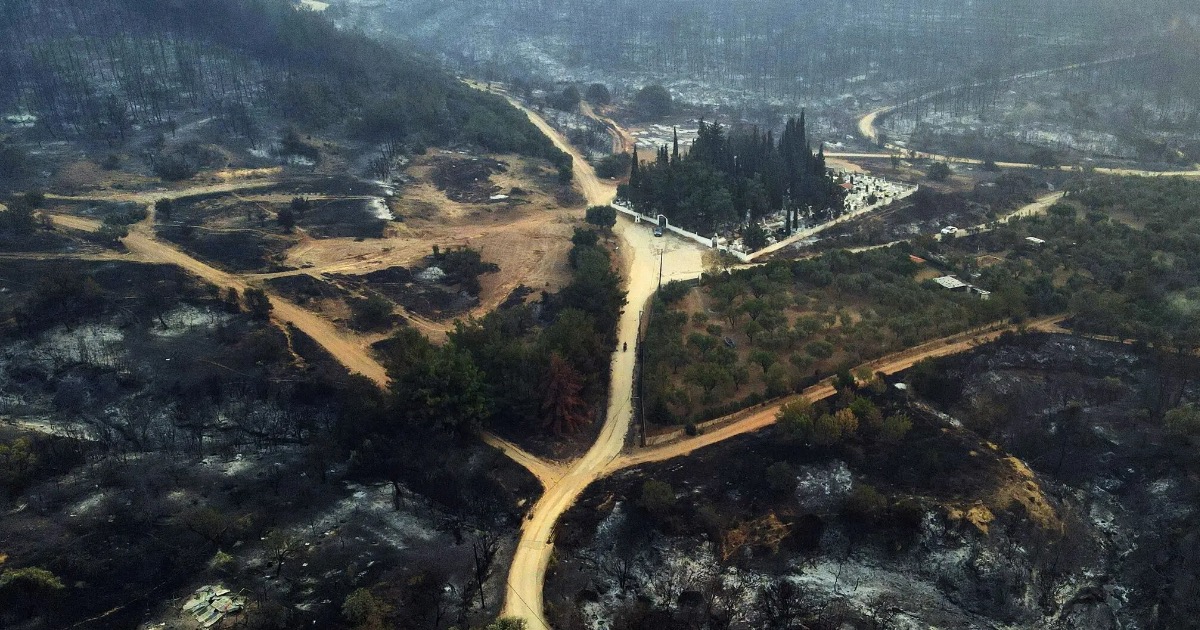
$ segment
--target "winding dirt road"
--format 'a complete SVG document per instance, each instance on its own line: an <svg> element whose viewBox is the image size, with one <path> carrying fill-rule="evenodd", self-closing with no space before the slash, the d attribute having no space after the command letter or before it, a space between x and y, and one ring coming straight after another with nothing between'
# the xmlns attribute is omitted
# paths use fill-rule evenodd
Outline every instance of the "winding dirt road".
<svg viewBox="0 0 1200 630"><path fill-rule="evenodd" d="M877 127L878 120L901 107L933 98L957 88L954 86L933 91L909 100L901 104L881 107L864 114L857 122L857 131L862 138L877 145L880 137ZM1137 169L1101 167L1093 168L1098 173L1120 176L1140 176L1144 177L1163 176L1200 177L1200 165L1195 165L1192 169L1171 171L1152 171ZM1054 73L1110 63L1130 58L1126 57L1082 63L1024 73L1009 78L1009 80L1018 80L1050 75ZM886 158L896 155L910 155L910 149L888 142L882 147L891 153L829 153L828 157L857 158ZM985 162L981 159L952 156L927 152L911 151L912 157L959 164L981 165ZM1012 169L1037 169L1042 167L1031 163L1015 162L995 162L996 167Z"/></svg>
<svg viewBox="0 0 1200 630"><path fill-rule="evenodd" d="M636 139L624 128L619 125L610 118L604 116L595 111L591 104L586 101L582 101L579 106L581 114L605 126L609 131L613 138L613 150L614 154L630 153L636 144Z"/></svg>
<svg viewBox="0 0 1200 630"><path fill-rule="evenodd" d="M365 342L353 339L326 320L274 294L266 292L273 306L272 317L281 322L289 322L311 337L351 371L362 374L384 388L388 382L386 371L382 365L371 356ZM142 261L177 266L219 287L236 289L241 293L252 286L239 277L212 267L146 234L147 229L143 224L134 226L123 240L125 247ZM51 218L56 225L86 232L95 232L101 225L99 221L66 215L52 215Z"/></svg>
<svg viewBox="0 0 1200 630"><path fill-rule="evenodd" d="M611 361L611 383L605 423L597 440L584 456L570 463L560 478L546 486L546 491L529 513L511 563L503 614L526 619L532 629L549 627L543 617L543 587L546 569L552 554L554 526L585 488L602 475L603 470L619 456L624 446L632 415L632 392L636 347L641 310L657 288L661 262L663 281L698 277L703 268L702 247L681 240L653 237L649 227L636 224L622 216L614 229L621 242L619 250L627 270L627 304L618 323L618 343L629 343L631 350L614 352ZM590 205L610 204L615 195L615 185L601 181L580 153L541 118L514 99L506 96L511 104L525 112L532 122L561 149L573 157L575 176Z"/></svg>
<svg viewBox="0 0 1200 630"><path fill-rule="evenodd" d="M830 378L807 389L801 394L780 401L700 435L664 445L633 452L615 459L603 472L605 476L629 467L685 456L698 449L773 425L782 406L790 402L803 398L813 402L825 399L837 393ZM862 365L873 373L882 372L889 375L906 370L922 360L959 354L996 340L1004 332L1017 330L1021 326L1011 325L995 325L984 330L958 334L928 342ZM1043 332L1064 332L1059 324L1066 316L1059 315L1034 321L1023 325L1027 330Z"/></svg>
<svg viewBox="0 0 1200 630"><path fill-rule="evenodd" d="M545 462L497 436L484 435L484 439L536 476L547 489L528 514L511 564L503 614L527 619L531 629L549 628L543 617L543 589L545 574L553 549L553 533L558 520L588 485L602 477L631 466L683 456L697 449L771 425L781 404L766 407L702 435L674 443L621 455L630 428L634 365L641 310L657 288L660 271L663 280L697 278L703 269L703 247L671 237L653 238L648 226L637 225L622 215L614 230L620 241L619 253L627 276L627 303L618 323L618 342L635 346L629 351L612 353L610 395L605 422L597 440L584 456L564 466ZM273 316L302 330L348 368L386 387L387 373L370 354L364 342L351 337L321 317L268 292L274 308ZM155 238L145 223L134 226L123 243L141 261L176 265L216 285L243 290L254 285L245 278L220 271ZM900 372L922 359L956 354L993 340L1011 327L1000 326L929 342L868 364L873 371ZM584 158L541 118L510 97L510 101L562 150L573 156L575 177L590 205L609 204L615 195L615 185L600 180ZM136 200L149 204L163 196L174 197L200 190L207 192L240 190L269 184L262 182L217 184L187 191L147 192ZM100 222L75 216L55 215L51 219L62 227L92 232L99 228ZM832 386L824 381L802 394L813 401L833 394ZM1031 323L1033 330L1057 330L1058 317ZM867 126L870 131L882 110L874 113ZM120 195L121 200L130 200L131 195Z"/></svg>

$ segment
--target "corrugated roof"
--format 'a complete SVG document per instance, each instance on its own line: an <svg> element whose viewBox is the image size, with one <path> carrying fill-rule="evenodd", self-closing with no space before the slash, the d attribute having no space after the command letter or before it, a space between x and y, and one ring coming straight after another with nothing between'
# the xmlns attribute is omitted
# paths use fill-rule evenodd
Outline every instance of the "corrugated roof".
<svg viewBox="0 0 1200 630"><path fill-rule="evenodd" d="M934 281L943 287L949 289L956 289L963 288L967 286L965 283L953 276L946 276L935 278Z"/></svg>

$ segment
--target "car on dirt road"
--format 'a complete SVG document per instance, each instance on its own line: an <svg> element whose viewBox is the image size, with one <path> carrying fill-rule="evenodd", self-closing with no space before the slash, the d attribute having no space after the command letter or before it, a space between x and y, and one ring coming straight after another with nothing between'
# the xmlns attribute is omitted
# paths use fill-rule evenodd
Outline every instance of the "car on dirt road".
<svg viewBox="0 0 1200 630"><path fill-rule="evenodd" d="M655 226L653 230L653 235L656 237L662 237L664 233L662 226Z"/></svg>

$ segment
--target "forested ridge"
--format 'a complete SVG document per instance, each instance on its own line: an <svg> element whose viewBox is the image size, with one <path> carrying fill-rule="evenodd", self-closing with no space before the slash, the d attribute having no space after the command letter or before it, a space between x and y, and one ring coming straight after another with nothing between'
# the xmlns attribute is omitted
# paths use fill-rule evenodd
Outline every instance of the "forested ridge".
<svg viewBox="0 0 1200 630"><path fill-rule="evenodd" d="M798 218L828 218L832 212L840 211L843 192L828 174L822 146L814 153L807 138L805 116L789 120L777 143L771 130L762 135L758 130L727 131L719 124L701 122L697 138L686 155L681 154L677 137L672 148L662 147L653 162L641 164L635 149L629 183L620 188L619 195L641 212L649 215L664 214L674 223L702 234L709 234L747 223L752 224L772 213L787 210L787 229L795 228Z"/></svg>
<svg viewBox="0 0 1200 630"><path fill-rule="evenodd" d="M659 74L730 85L770 98L838 94L848 80L870 73L885 81L910 80L933 85L1054 65L1057 60L1076 61L1114 53L1114 46L1133 48L1143 43L1142 33L1190 11L1189 3L1179 0L1135 4L1070 0L963 3L943 0L869 0L860 2L769 0L671 0L653 4L631 0L606 2L526 0L453 0L441 2L416 2L388 8L396 18L387 24L401 34L462 59L466 64L518 73L524 69L536 72L536 58L523 56L523 50L500 45L514 36L527 37L568 67L601 69L615 73ZM554 41L571 42L569 49L560 47Z"/></svg>
<svg viewBox="0 0 1200 630"><path fill-rule="evenodd" d="M25 109L40 117L39 129L51 137L105 140L110 144L123 143L134 126L157 126L172 132L183 113L218 117L230 133L258 145L276 117L307 129L335 128L363 140L426 143L469 141L498 152L521 152L569 165L569 160L502 98L472 90L417 55L369 39L360 32L339 29L327 18L280 0L183 0L169 3L140 0L61 1L3 0L0 4L0 62L12 70L0 75L0 110Z"/></svg>

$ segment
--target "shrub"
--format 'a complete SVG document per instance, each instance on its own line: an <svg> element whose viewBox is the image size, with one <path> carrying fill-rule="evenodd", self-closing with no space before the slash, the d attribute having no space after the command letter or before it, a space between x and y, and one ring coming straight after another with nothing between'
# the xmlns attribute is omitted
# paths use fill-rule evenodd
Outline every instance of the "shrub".
<svg viewBox="0 0 1200 630"><path fill-rule="evenodd" d="M880 429L879 436L879 440L889 443L897 443L901 442L912 428L913 424L907 414L902 413L898 413L887 417L884 421Z"/></svg>
<svg viewBox="0 0 1200 630"><path fill-rule="evenodd" d="M629 154L625 153L620 153L607 156L596 162L595 169L598 177L605 178L621 179L630 174L631 158Z"/></svg>
<svg viewBox="0 0 1200 630"><path fill-rule="evenodd" d="M659 298L668 305L675 304L687 296L691 289L687 283L678 280L674 280L665 284L659 291Z"/></svg>
<svg viewBox="0 0 1200 630"><path fill-rule="evenodd" d="M672 510L676 503L676 497L674 489L668 483L655 479L645 480L642 486L638 505L655 517L663 517Z"/></svg>
<svg viewBox="0 0 1200 630"><path fill-rule="evenodd" d="M1200 435L1200 408L1190 404L1175 408L1167 412L1164 417L1164 425L1167 432L1173 435L1190 437Z"/></svg>
<svg viewBox="0 0 1200 630"><path fill-rule="evenodd" d="M617 213L616 209L611 206L593 206L586 209L585 218L588 223L606 229L610 229L615 225Z"/></svg>
<svg viewBox="0 0 1200 630"><path fill-rule="evenodd" d="M358 330L368 331L383 329L391 326L394 320L394 308L392 303L375 293L369 293L366 298L350 300L351 318L351 326Z"/></svg>
<svg viewBox="0 0 1200 630"><path fill-rule="evenodd" d="M765 470L765 478L770 489L777 494L784 495L790 494L795 490L797 482L795 471L790 465L785 462L780 461L772 464Z"/></svg>
<svg viewBox="0 0 1200 630"><path fill-rule="evenodd" d="M809 343L805 347L806 352L811 356L818 359L825 359L831 357L833 353L833 346L827 342L822 340L818 340Z"/></svg>
<svg viewBox="0 0 1200 630"><path fill-rule="evenodd" d="M157 176L164 180L171 181L178 181L188 179L196 175L199 169L193 164L184 158L173 155L162 156L154 162L154 171Z"/></svg>
<svg viewBox="0 0 1200 630"><path fill-rule="evenodd" d="M844 502L844 509L848 516L867 521L874 521L887 509L888 503L887 499L872 486L864 483L855 484L853 489Z"/></svg>

